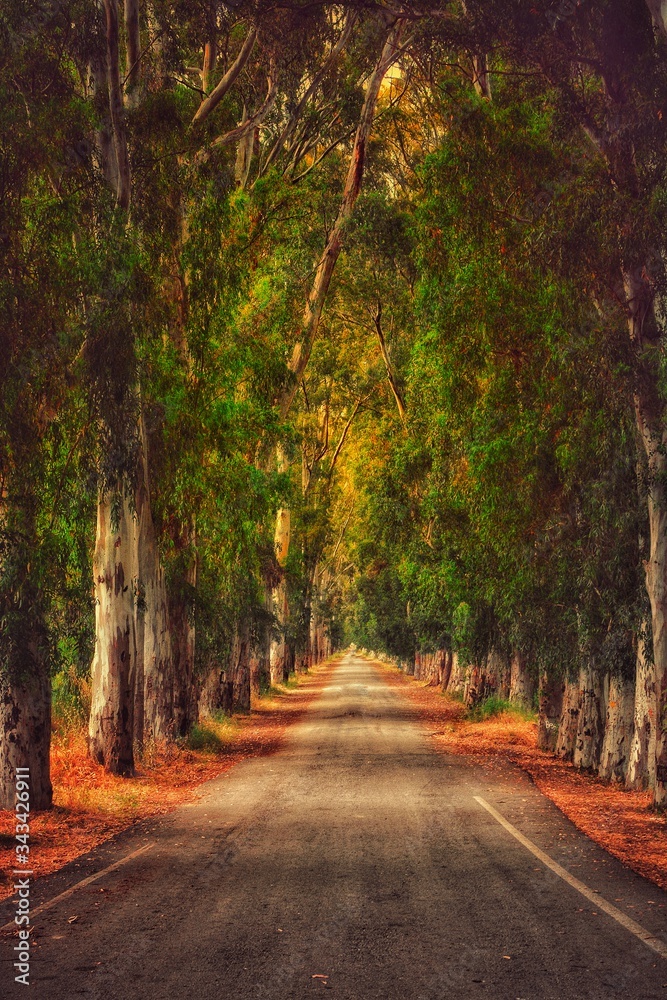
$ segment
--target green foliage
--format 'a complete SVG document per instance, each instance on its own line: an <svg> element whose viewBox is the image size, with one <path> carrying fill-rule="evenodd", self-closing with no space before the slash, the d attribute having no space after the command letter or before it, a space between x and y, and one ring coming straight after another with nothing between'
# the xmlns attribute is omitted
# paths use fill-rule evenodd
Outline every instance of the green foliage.
<svg viewBox="0 0 667 1000"><path fill-rule="evenodd" d="M468 711L466 717L472 721L484 721L502 715L508 715L523 720L531 721L536 718L536 713L532 710L520 708L516 705L495 696L490 696Z"/></svg>

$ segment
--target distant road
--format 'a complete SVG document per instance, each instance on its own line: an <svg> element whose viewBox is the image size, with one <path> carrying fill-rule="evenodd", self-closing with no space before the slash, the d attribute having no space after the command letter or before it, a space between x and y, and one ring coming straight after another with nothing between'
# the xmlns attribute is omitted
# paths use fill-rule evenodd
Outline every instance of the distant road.
<svg viewBox="0 0 667 1000"><path fill-rule="evenodd" d="M414 709L365 661L348 653L302 721L291 729L287 746L275 756L249 759L203 787L203 797L167 816L146 823L60 873L37 883L35 906L147 845L154 845L71 894L36 917L30 993L13 982L11 939L3 938L0 997L75 998L164 1000L298 1000L327 990L342 1000L461 1000L484 997L496 1000L591 1000L667 998L667 916L667 894L633 874L578 832L522 773L501 764L491 770L467 759L435 752ZM589 891L588 898L561 876L568 874ZM6 902L0 908L2 924L14 914ZM608 902L629 928L603 910ZM638 938L636 924L651 938L648 944Z"/></svg>

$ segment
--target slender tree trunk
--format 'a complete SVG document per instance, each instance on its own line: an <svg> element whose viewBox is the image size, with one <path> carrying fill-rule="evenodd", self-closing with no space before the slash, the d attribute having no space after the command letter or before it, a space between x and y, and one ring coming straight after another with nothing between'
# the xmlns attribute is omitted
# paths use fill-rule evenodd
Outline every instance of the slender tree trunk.
<svg viewBox="0 0 667 1000"><path fill-rule="evenodd" d="M250 712L251 689L250 680L250 663L249 630L247 624L239 623L235 629L230 657L230 667L227 678L232 682L233 698L233 712Z"/></svg>
<svg viewBox="0 0 667 1000"><path fill-rule="evenodd" d="M89 743L91 755L111 773L130 776L134 770L133 742L134 736L134 684L137 662L136 613L135 579L137 572L137 532L128 498L123 496L119 504L118 525L112 524L112 499L107 494L98 500L96 543L93 563L96 619L96 642L92 670L92 697L89 727Z"/></svg>
<svg viewBox="0 0 667 1000"><path fill-rule="evenodd" d="M272 600L273 611L279 630L278 638L271 643L270 661L271 683L276 684L282 683L287 679L288 663L288 654L286 638L286 631L289 614L288 587L285 568L289 552L291 525L291 515L289 509L280 509L277 515L274 542L277 561L282 571L281 578L273 589ZM282 468L282 451L279 456L279 462Z"/></svg>
<svg viewBox="0 0 667 1000"><path fill-rule="evenodd" d="M453 654L451 650L442 650L442 667L440 683L440 688L443 693L449 688L448 687L452 673L453 665Z"/></svg>
<svg viewBox="0 0 667 1000"><path fill-rule="evenodd" d="M143 739L163 739L173 735L174 704L174 682L167 591L164 570L161 563L149 502L142 505L140 520L140 542L141 588L143 628Z"/></svg>
<svg viewBox="0 0 667 1000"><path fill-rule="evenodd" d="M656 732L655 721L655 675L652 665L646 662L643 640L639 639L638 643L635 684L634 688L633 731L630 749L626 783L628 787L636 789L653 788L655 784L655 766L656 762L655 741Z"/></svg>
<svg viewBox="0 0 667 1000"><path fill-rule="evenodd" d="M184 589L168 595L168 619L174 680L173 725L175 735L185 736L196 721L198 708L195 686L195 628L189 591L196 583L196 566L193 560L184 577Z"/></svg>
<svg viewBox="0 0 667 1000"><path fill-rule="evenodd" d="M665 418L665 404L660 385L659 360L655 352L659 339L653 304L653 291L640 268L631 268L624 273L630 336L638 352L635 404L636 423L646 456L648 472L648 499L649 551L645 566L646 585L650 603L653 645L655 715L655 773L654 802L660 806L667 806L667 489L667 428Z"/></svg>

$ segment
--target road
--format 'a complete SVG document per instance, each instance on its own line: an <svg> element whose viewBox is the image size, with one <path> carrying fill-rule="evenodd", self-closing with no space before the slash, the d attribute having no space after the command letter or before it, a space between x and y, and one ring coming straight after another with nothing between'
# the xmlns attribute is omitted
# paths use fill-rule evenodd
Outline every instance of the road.
<svg viewBox="0 0 667 1000"><path fill-rule="evenodd" d="M413 707L366 661L347 653L303 719L292 727L286 747L276 755L246 760L202 789L202 797L175 812L143 825L56 876L39 881L33 906L147 845L147 849L36 917L31 968L32 995L45 1000L76 997L223 1000L303 998L326 991L341 1000L440 1000L488 997L496 1000L667 999L667 961L546 866L484 807L481 798L525 837L595 893L648 930L660 942L667 942L667 894L629 871L577 831L522 773L509 766L490 770L468 759L436 752ZM12 983L11 944L4 936L1 997L25 996L24 987ZM2 923L14 914L10 904L2 904Z"/></svg>

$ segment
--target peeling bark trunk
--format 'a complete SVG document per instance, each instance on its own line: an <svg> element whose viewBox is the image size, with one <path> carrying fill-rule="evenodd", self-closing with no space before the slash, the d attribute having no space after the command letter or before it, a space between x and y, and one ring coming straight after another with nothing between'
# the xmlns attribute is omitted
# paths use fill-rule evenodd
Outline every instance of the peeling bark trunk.
<svg viewBox="0 0 667 1000"><path fill-rule="evenodd" d="M143 679L143 739L164 739L173 735L174 704L174 682L167 594L165 575L160 559L150 507L148 500L142 507L140 523L140 535L141 593L143 604Z"/></svg>
<svg viewBox="0 0 667 1000"><path fill-rule="evenodd" d="M126 212L129 208L131 193L131 175L124 116L123 96L119 60L119 36L118 9L115 0L104 0L104 8L106 19L107 62L110 118L117 170L115 192L119 207Z"/></svg>
<svg viewBox="0 0 667 1000"><path fill-rule="evenodd" d="M495 695L500 699L508 701L510 692L510 665L506 657L494 648L488 655L485 672L485 697Z"/></svg>
<svg viewBox="0 0 667 1000"><path fill-rule="evenodd" d="M525 657L521 653L515 652L512 656L510 666L510 680L509 701L513 704L530 710L533 706L535 693L535 681L530 671Z"/></svg>
<svg viewBox="0 0 667 1000"><path fill-rule="evenodd" d="M575 747L572 761L576 767L587 770L596 770L599 765L603 739L606 713L606 706L602 679L594 663L589 663L582 667L580 678L580 709Z"/></svg>
<svg viewBox="0 0 667 1000"><path fill-rule="evenodd" d="M655 676L651 665L646 662L643 642L640 638L638 642L633 714L634 718L633 731L630 749L626 783L629 788L639 789L652 788L655 784L655 765L656 761L655 744Z"/></svg>
<svg viewBox="0 0 667 1000"><path fill-rule="evenodd" d="M134 772L133 742L134 734L134 683L137 657L136 634L136 595L133 581L137 570L137 533L128 498L122 498L117 529L112 526L111 497L100 497L98 504L96 545L93 563L96 619L96 642L92 670L92 697L89 727L89 745L91 756L113 774L130 775Z"/></svg>
<svg viewBox="0 0 667 1000"><path fill-rule="evenodd" d="M249 660L250 688L251 697L260 695L261 686L260 659L259 650L251 645L250 648Z"/></svg>
<svg viewBox="0 0 667 1000"><path fill-rule="evenodd" d="M447 688L447 692L454 695L462 695L465 687L466 669L462 664L459 655L457 651L452 651L452 661L450 676Z"/></svg>
<svg viewBox="0 0 667 1000"><path fill-rule="evenodd" d="M555 745L555 751L556 755L571 761L575 751L581 706L581 690L580 679L578 675L576 680L566 680L564 687L562 701L562 708Z"/></svg>
<svg viewBox="0 0 667 1000"><path fill-rule="evenodd" d="M463 694L464 702L467 707L472 708L481 702L485 698L486 694L485 671L484 666L477 664L470 664L466 672L464 689Z"/></svg>
<svg viewBox="0 0 667 1000"><path fill-rule="evenodd" d="M562 712L564 685L562 681L550 679L546 673L542 673L539 680L538 699L538 723L537 744L540 749L553 752L555 749L558 735L559 723Z"/></svg>
<svg viewBox="0 0 667 1000"><path fill-rule="evenodd" d="M50 777L51 703L51 683L47 665L40 662L39 655L35 649L25 676L11 678L5 674L0 675L0 808L14 811L16 799L16 768L29 768L29 802L31 811L51 809L52 803L52 787Z"/></svg>
<svg viewBox="0 0 667 1000"><path fill-rule="evenodd" d="M602 778L616 782L624 782L627 774L633 735L634 721L635 684L633 680L612 674L610 678L605 729L598 773Z"/></svg>
<svg viewBox="0 0 667 1000"><path fill-rule="evenodd" d="M636 422L647 459L649 487L648 494L649 554L644 564L647 591L650 603L653 645L655 715L654 719L655 741L655 771L654 800L657 806L667 805L667 490L667 428L665 424L665 404L661 392L656 347L660 342L653 305L653 290L645 276L643 268L627 268L623 276L627 302L630 337L639 352L635 401Z"/></svg>
<svg viewBox="0 0 667 1000"><path fill-rule="evenodd" d="M227 678L232 682L233 712L250 712L250 664L249 631L246 624L240 624L235 628L230 659L230 667Z"/></svg>
<svg viewBox="0 0 667 1000"><path fill-rule="evenodd" d="M443 650L442 655L442 667L440 681L440 687L442 692L445 692L448 688L449 682L451 677L453 665L453 653L449 650Z"/></svg>
<svg viewBox="0 0 667 1000"><path fill-rule="evenodd" d="M197 707L195 695L194 673L195 631L191 616L188 598L181 594L171 594L168 600L168 618L174 679L173 720L173 731L176 736L185 736L197 719Z"/></svg>
<svg viewBox="0 0 667 1000"><path fill-rule="evenodd" d="M289 615L288 587L285 572L285 567L289 551L291 527L291 517L289 509L280 509L277 515L274 542L277 561L282 570L282 577L273 589L272 600L273 613L280 631L278 638L271 641L270 662L271 684L283 683L288 677L288 652L285 633Z"/></svg>

